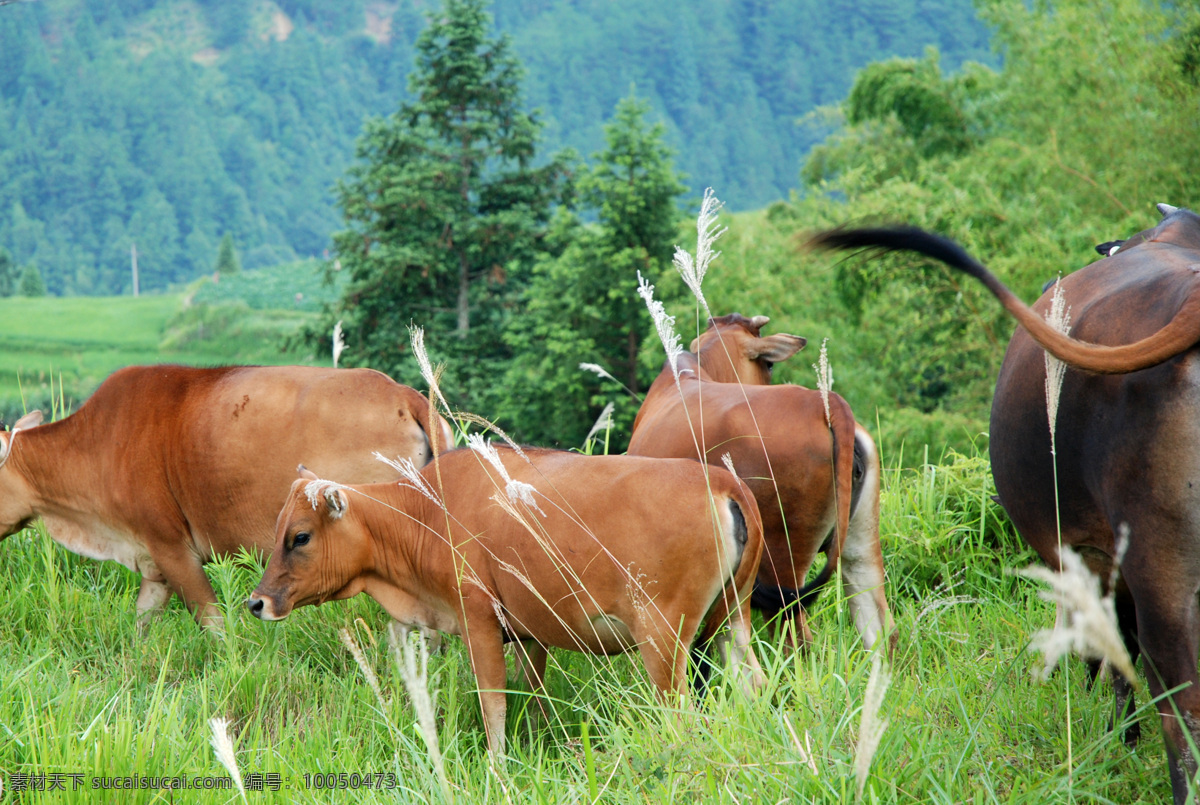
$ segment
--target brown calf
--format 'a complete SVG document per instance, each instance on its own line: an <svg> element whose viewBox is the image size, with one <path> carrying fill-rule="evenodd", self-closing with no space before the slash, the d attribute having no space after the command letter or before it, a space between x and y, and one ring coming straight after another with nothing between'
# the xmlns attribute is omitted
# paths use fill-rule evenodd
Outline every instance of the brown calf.
<svg viewBox="0 0 1200 805"><path fill-rule="evenodd" d="M537 687L544 674L547 646L605 655L637 648L652 682L664 698L685 691L688 650L696 638L709 642L728 618L734 651L744 682L757 688L762 677L749 643L748 598L762 548L761 527L752 494L731 473L689 461L662 461L622 456L589 457L547 450L494 448L481 444L447 453L404 483L345 487L305 475L295 483L277 522L275 551L248 606L262 620L282 620L297 606L368 593L397 621L463 636L477 680L489 746L494 754L503 754L506 674L503 643L523 641L530 680Z"/></svg>
<svg viewBox="0 0 1200 805"><path fill-rule="evenodd" d="M23 417L11 434L0 432L0 540L41 516L51 537L70 551L95 559L114 560L142 575L136 610L141 617L166 604L173 592L180 595L203 625L219 627L222 622L203 566L210 558L246 548L269 550L273 544L273 524L294 477L294 467L301 461L333 477L366 482L396 479L397 473L373 457L374 450L424 463L432 456L429 438L431 426L442 449L451 439L445 420L431 415L425 397L373 370L339 370L304 367L235 367L204 369L176 366L147 366L122 369L105 381L75 415L39 427L40 415Z"/></svg>
<svg viewBox="0 0 1200 805"><path fill-rule="evenodd" d="M677 387L669 366L656 378L635 420L629 454L702 458L719 464L725 454L754 493L763 518L765 547L752 604L771 613L784 609L795 621L797 637L803 642L812 639L803 611L839 567L847 590L856 627L869 648L894 626L883 588L884 576L878 531L879 466L873 440L855 421L849 407L839 395L830 393L828 418L820 392L793 385L769 386L772 364L789 358L805 345L805 339L787 334L759 336L767 317L746 318L737 313L710 320L710 326L680 358L680 381ZM810 585L802 585L818 551L828 552L827 565Z"/></svg>

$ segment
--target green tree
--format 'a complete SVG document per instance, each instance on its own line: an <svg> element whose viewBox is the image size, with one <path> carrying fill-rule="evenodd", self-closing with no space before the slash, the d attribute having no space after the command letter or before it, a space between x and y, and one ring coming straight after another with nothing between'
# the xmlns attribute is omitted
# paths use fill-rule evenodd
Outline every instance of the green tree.
<svg viewBox="0 0 1200 805"><path fill-rule="evenodd" d="M18 276L17 267L10 254L7 250L0 248L0 297L5 297L12 296L16 290Z"/></svg>
<svg viewBox="0 0 1200 805"><path fill-rule="evenodd" d="M525 314L504 332L515 356L504 385L510 390L506 420L513 431L529 441L579 446L606 402L613 401L615 427L626 436L639 402L629 393L642 394L657 372L662 360L639 361L643 343L653 330L644 303L636 293L638 272L656 285L670 265L680 214L675 200L686 189L673 165L673 152L665 143L665 126L645 123L650 104L631 95L620 102L605 132L608 148L594 157L598 163L578 179L579 199L599 214L596 225L583 225L576 216L565 212L557 218L550 238L561 247L561 253L540 260L525 298ZM579 368L585 362L599 365L617 380L607 380ZM620 436L610 449L622 449Z"/></svg>
<svg viewBox="0 0 1200 805"><path fill-rule="evenodd" d="M46 289L40 272L34 264L30 263L24 269L20 279L18 291L21 296L30 297L40 297L46 295Z"/></svg>
<svg viewBox="0 0 1200 805"><path fill-rule="evenodd" d="M222 239L219 246L215 269L218 274L224 276L238 273L241 269L240 261L235 248L232 235L227 232Z"/></svg>
<svg viewBox="0 0 1200 805"><path fill-rule="evenodd" d="M511 317L534 258L545 249L543 234L553 208L565 191L566 156L534 167L539 122L521 109L520 82L522 71L505 38L489 37L490 18L483 10L483 0L447 0L418 39L416 65L409 82L412 99L388 119L369 121L357 145L358 161L335 191L349 228L334 237L336 254L352 279L335 317L343 319L355 359L407 379L416 375L406 353L408 324L424 325L432 357L449 362L444 390L461 404L484 412L498 373L509 356L500 334Z"/></svg>

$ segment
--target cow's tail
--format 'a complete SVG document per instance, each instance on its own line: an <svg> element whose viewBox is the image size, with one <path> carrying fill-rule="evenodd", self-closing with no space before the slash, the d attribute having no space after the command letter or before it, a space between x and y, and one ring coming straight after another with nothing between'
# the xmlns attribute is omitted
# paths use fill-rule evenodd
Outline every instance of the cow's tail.
<svg viewBox="0 0 1200 805"><path fill-rule="evenodd" d="M749 601L764 547L762 522L755 498L746 485L738 479L737 492L717 504L727 506L731 519L731 544L736 552L732 559L732 573L726 580L718 597L712 606L691 649L691 657L694 667L693 690L701 701L706 693L713 665L714 642L719 632L725 625L735 626L734 621L740 621L748 630L749 622ZM740 638L735 634L729 638L735 642Z"/></svg>
<svg viewBox="0 0 1200 805"><path fill-rule="evenodd" d="M1079 341L1059 331L1017 297L991 272L955 242L915 227L896 226L867 228L840 228L819 233L808 242L811 247L832 250L873 249L883 251L912 251L940 261L981 281L1037 343L1061 360L1077 369L1100 374L1121 374L1156 366L1200 342L1200 282L1192 291L1171 321L1156 332L1134 343L1117 346L1102 346Z"/></svg>
<svg viewBox="0 0 1200 805"><path fill-rule="evenodd" d="M798 589L755 583L750 604L769 618L797 606L807 610L815 603L821 592L838 568L841 552L848 534L850 517L857 495L855 461L855 422L849 405L838 395L831 392L829 396L829 429L831 437L831 462L833 470L833 490L835 510L835 521L833 530L822 549L827 553L826 563L814 579Z"/></svg>

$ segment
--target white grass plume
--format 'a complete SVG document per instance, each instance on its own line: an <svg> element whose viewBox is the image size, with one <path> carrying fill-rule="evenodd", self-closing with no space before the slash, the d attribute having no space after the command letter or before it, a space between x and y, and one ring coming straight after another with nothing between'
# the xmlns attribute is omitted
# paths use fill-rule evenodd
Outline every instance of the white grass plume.
<svg viewBox="0 0 1200 805"><path fill-rule="evenodd" d="M470 448L489 462L499 473L506 484L505 490L509 499L514 502L521 502L545 516L545 512L538 506L533 496L536 491L535 487L527 483L511 478L500 457L496 448L479 433L474 433L467 436L467 443Z"/></svg>
<svg viewBox="0 0 1200 805"><path fill-rule="evenodd" d="M446 412L450 414L451 410L440 389L437 376L433 369L424 344L424 331L422 327L411 326L409 330L412 350L417 360L420 371L431 392L440 402Z"/></svg>
<svg viewBox="0 0 1200 805"><path fill-rule="evenodd" d="M730 453L726 452L721 457L721 461L731 474L733 474L736 478L737 474Z"/></svg>
<svg viewBox="0 0 1200 805"><path fill-rule="evenodd" d="M584 441L585 443L589 441L598 433L613 427L613 420L612 415L614 408L614 403L608 402L589 431Z"/></svg>
<svg viewBox="0 0 1200 805"><path fill-rule="evenodd" d="M1074 652L1085 659L1106 660L1132 684L1137 685L1137 678L1118 628L1112 596L1101 597L1098 579L1090 572L1079 555L1067 548L1060 551L1062 572L1056 573L1040 565L1031 566L1017 571L1019 575L1049 584L1050 589L1039 592L1040 598L1057 605L1061 616L1053 629L1039 631L1032 638L1031 645L1045 656L1042 670L1034 669L1034 675L1046 681L1062 656Z"/></svg>
<svg viewBox="0 0 1200 805"><path fill-rule="evenodd" d="M304 488L304 492L310 503L314 511L318 509L322 499L329 491L343 491L348 488L336 482L323 479L318 479L309 482Z"/></svg>
<svg viewBox="0 0 1200 805"><path fill-rule="evenodd" d="M434 698L428 691L428 650L421 636L417 635L417 647L413 647L411 634L398 634L398 625L393 621L388 628L389 640L398 670L410 697L417 719L417 723L443 794L444 801L449 802L453 800L440 749L436 724Z"/></svg>
<svg viewBox="0 0 1200 805"><path fill-rule="evenodd" d="M443 503L410 458L389 459L377 451L372 454L376 459L390 466L400 474L405 484L415 489L440 507Z"/></svg>
<svg viewBox="0 0 1200 805"><path fill-rule="evenodd" d="M210 726L213 732L211 742L217 758L230 774L244 802L247 800L243 783L232 742L228 732L228 720L222 717L215 717L210 719Z"/></svg>
<svg viewBox="0 0 1200 805"><path fill-rule="evenodd" d="M881 656L877 653L873 658L871 671L865 692L857 746L855 754L854 765L856 780L856 801L861 801L872 761L889 722L879 719L879 712L886 692L891 680L890 673Z"/></svg>
<svg viewBox="0 0 1200 805"><path fill-rule="evenodd" d="M828 338L824 338L820 350L818 363L812 365L817 375L817 385L822 398L827 424L832 429L831 414L829 399L829 395L834 382L827 354L827 346Z"/></svg>
<svg viewBox="0 0 1200 805"><path fill-rule="evenodd" d="M386 715L389 703L384 698L377 675L368 663L356 641L347 628L341 628L339 632L340 639L356 662L379 704L382 713Z"/></svg>
<svg viewBox="0 0 1200 805"><path fill-rule="evenodd" d="M653 294L654 286L646 281L639 271L637 275L638 279L638 292L645 302L654 322L656 329L665 351L673 374L678 385L679 379L678 360L683 350L674 328L675 318L667 314L662 303L654 298Z"/></svg>
<svg viewBox="0 0 1200 805"><path fill-rule="evenodd" d="M1055 453L1055 442L1056 422L1059 400L1066 367L1064 363L1046 350L1044 354L1046 371L1045 386L1048 418L1051 437L1051 452ZM1065 334L1069 334L1070 326L1070 308L1066 307L1061 279L1056 279L1050 309L1046 317L1049 324L1057 330Z"/></svg>
<svg viewBox="0 0 1200 805"><path fill-rule="evenodd" d="M579 369L586 371L593 372L603 378L619 382L619 381L600 365L594 363L584 362L579 363Z"/></svg>
<svg viewBox="0 0 1200 805"><path fill-rule="evenodd" d="M712 245L728 228L716 229L719 211L723 205L715 196L711 187L706 189L697 220L697 247L695 261L689 253L677 246L673 259L674 266L705 311L709 309L701 288L704 277L711 262L721 253L712 251Z"/></svg>
<svg viewBox="0 0 1200 805"><path fill-rule="evenodd" d="M334 369L338 367L340 356L345 348L345 344L343 336L342 322L340 319L335 325L332 336L332 360Z"/></svg>

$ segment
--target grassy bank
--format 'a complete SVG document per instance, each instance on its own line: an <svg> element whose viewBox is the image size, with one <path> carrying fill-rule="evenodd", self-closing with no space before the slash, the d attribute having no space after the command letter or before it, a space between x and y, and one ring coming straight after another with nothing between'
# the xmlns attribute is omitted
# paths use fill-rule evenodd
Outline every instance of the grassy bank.
<svg viewBox="0 0 1200 805"><path fill-rule="evenodd" d="M261 571L257 564L227 561L209 569L227 613L228 636L223 642L201 634L177 601L140 636L134 624L135 576L121 568L72 556L30 529L0 548L0 704L0 772L9 788L14 774L225 775L210 746L209 718L229 717L241 773L277 774L292 790L248 792L250 802L438 801L442 797L385 636L386 616L366 597L300 610L284 623L259 623L241 605ZM1054 619L1032 583L1007 571L1034 561L992 510L986 461L975 455L941 466L890 474L883 498L885 554L900 640L880 716L889 722L866 782L866 802L1162 802L1170 797L1157 719L1141 696L1144 743L1133 753L1106 730L1112 697L1104 684L1088 690L1078 661L1045 684L1032 681L1028 637ZM453 799L464 802L853 801L855 792L855 752L871 659L852 628L843 597L836 590L823 596L811 621L817 641L805 655L782 651L763 628L756 646L771 680L764 696L748 702L723 685L705 709L660 707L637 661L553 652L547 700L510 695L510 761L502 767L490 767L466 652L457 638L429 662L429 686L436 698L437 728ZM305 773L394 774L397 790L318 791ZM184 792L173 797L142 791L123 798L127 802L232 802L234 792ZM337 633L350 630L380 680L382 700L374 694ZM24 802L95 802L95 791L24 794ZM1074 768L1067 769L1066 690L1070 690Z"/></svg>

